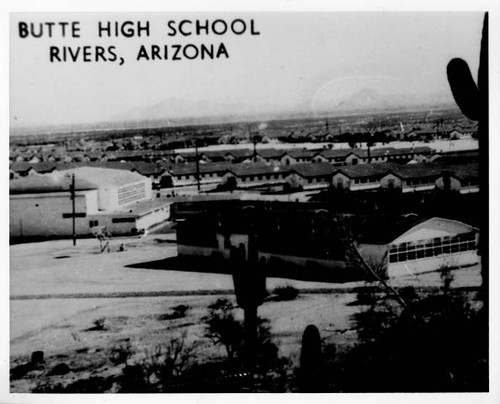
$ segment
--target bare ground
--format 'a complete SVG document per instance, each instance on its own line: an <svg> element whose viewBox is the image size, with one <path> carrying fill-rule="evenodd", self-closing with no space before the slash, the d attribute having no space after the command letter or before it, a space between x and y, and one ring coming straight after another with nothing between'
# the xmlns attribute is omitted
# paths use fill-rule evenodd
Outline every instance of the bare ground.
<svg viewBox="0 0 500 404"><path fill-rule="evenodd" d="M15 245L10 247L10 283L11 291L10 314L10 353L12 370L28 361L33 351L40 350L46 355L44 365L11 380L11 392L27 392L44 382L67 383L95 376L109 377L120 372L122 364L113 363L115 349L126 345L132 354L128 362L138 363L150 354L156 347L184 334L186 344L193 348L193 356L199 361L224 357L224 351L206 338L202 319L207 313L207 307L219 297L226 297L234 301L232 280L229 275L179 271L132 268L128 265L176 256L176 247L170 235L153 235L142 238L113 239L110 253L100 254L97 240L79 240L75 248L69 240ZM267 279L268 290L272 290L277 286L290 285L302 290L297 299L285 302L268 301L259 308L259 315L270 320L273 339L278 346L280 355L289 359L292 365L297 364L302 334L306 326L313 323L317 326L325 343L335 343L340 351L356 342L357 334L351 320L352 314L360 310L362 306L351 304L358 298L351 288L360 284L343 285L344 291L338 291L338 285L279 279ZM456 282L477 283L479 267L461 270L464 276L457 278ZM408 283L439 285L439 275L429 274L421 280L409 279ZM187 305L189 309L183 318L169 319L172 308L180 304ZM69 372L62 375L46 375L60 362L69 365ZM103 328L96 330L95 321L103 318ZM125 251L117 252L121 243L125 246ZM106 391L113 391L114 386L107 386Z"/></svg>

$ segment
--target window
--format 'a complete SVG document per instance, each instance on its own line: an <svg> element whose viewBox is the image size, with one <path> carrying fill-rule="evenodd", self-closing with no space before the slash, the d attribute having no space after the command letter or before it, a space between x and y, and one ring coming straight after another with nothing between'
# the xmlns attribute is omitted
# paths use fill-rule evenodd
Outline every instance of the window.
<svg viewBox="0 0 500 404"><path fill-rule="evenodd" d="M112 220L112 223L128 223L135 222L136 218L134 217L121 217L117 218L113 218Z"/></svg>
<svg viewBox="0 0 500 404"><path fill-rule="evenodd" d="M89 226L90 228L97 227L99 224L98 220L90 220L89 222Z"/></svg>
<svg viewBox="0 0 500 404"><path fill-rule="evenodd" d="M76 212L74 215L75 218L80 217L86 217L86 213L80 213ZM62 216L64 218L72 218L73 216L73 214L71 213L63 213Z"/></svg>
<svg viewBox="0 0 500 404"><path fill-rule="evenodd" d="M231 248L230 235L231 234L225 234L224 237L224 248L228 249Z"/></svg>

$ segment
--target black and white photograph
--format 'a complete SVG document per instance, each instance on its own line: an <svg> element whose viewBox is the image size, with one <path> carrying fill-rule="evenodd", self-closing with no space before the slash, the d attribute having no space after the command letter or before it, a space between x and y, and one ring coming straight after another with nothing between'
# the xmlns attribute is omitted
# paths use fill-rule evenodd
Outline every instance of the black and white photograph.
<svg viewBox="0 0 500 404"><path fill-rule="evenodd" d="M127 393L489 393L497 383L491 377L491 270L491 223L490 162L496 158L490 143L491 52L492 12L488 8L473 10L392 11L387 10L209 11L9 12L8 92L9 230L5 263L8 280L8 394L29 393L24 399L52 394Z"/></svg>

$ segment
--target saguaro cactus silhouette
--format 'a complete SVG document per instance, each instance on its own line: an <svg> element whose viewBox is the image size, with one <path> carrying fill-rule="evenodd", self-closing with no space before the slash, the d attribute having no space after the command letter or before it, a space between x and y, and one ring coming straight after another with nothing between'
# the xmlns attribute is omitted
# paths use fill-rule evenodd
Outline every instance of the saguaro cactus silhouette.
<svg viewBox="0 0 500 404"><path fill-rule="evenodd" d="M244 245L232 249L232 259L234 267L233 280L237 303L244 311L244 342L243 357L248 367L253 368L256 360L258 317L257 313L258 307L262 304L267 293L266 288L266 277L262 269L257 263L257 252L255 228L253 209L247 209L243 215L248 222L251 223L247 248L246 252Z"/></svg>
<svg viewBox="0 0 500 404"><path fill-rule="evenodd" d="M322 344L320 334L318 328L314 325L308 325L303 333L302 342L302 346L300 358L299 383L301 391L306 392L318 392L323 390L323 382L324 378L322 374Z"/></svg>
<svg viewBox="0 0 500 404"><path fill-rule="evenodd" d="M448 79L455 101L465 116L472 120L478 121L478 138L480 154L479 172L480 176L479 184L482 196L480 204L481 215L480 220L481 238L479 248L482 264L483 287L487 292L489 279L488 272L489 265L488 256L488 213L489 209L488 202L489 198L488 181L488 122L489 118L488 61L488 13L484 15L477 85L474 81L468 65L463 59L457 58L453 59L448 63L447 70Z"/></svg>
<svg viewBox="0 0 500 404"><path fill-rule="evenodd" d="M474 81L468 65L463 59L457 58L452 59L448 64L447 69L448 80L455 100L460 109L468 118L479 122L479 129L480 135L485 135L480 131L487 129L488 119L488 14L486 13L484 18L480 54L480 60L477 86Z"/></svg>

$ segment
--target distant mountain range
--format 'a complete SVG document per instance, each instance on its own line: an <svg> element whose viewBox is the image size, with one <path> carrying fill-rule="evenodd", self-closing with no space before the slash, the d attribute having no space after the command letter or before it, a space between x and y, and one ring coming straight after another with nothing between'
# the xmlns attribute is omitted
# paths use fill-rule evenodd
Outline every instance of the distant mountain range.
<svg viewBox="0 0 500 404"><path fill-rule="evenodd" d="M317 108L325 112L329 111L335 113L371 112L403 110L418 109L426 107L433 108L431 107L454 106L454 101L451 94L436 93L428 95L410 94L382 94L370 88L365 88L339 101L328 103L324 103Z"/></svg>
<svg viewBox="0 0 500 404"><path fill-rule="evenodd" d="M228 103L214 102L207 100L199 100L193 101L176 98L170 98L153 105L136 108L113 118L117 121L156 121L161 120L184 121L204 119L210 120L213 119L220 120L220 118L251 118L286 113L289 109L273 105L260 104L255 106L249 104L226 102ZM273 111L272 114L268 111Z"/></svg>
<svg viewBox="0 0 500 404"><path fill-rule="evenodd" d="M292 117L299 118L314 116L323 116L346 115L360 113L375 113L387 111L406 111L449 107L457 108L451 94L437 94L426 95L404 94L382 94L370 88L366 88L352 94L340 100L323 100L314 105L314 111L310 108L309 100L304 100L303 105L293 105L284 103L279 105L261 103L257 105L227 102L223 103L206 100L193 101L176 98L168 98L163 101L149 106L139 107L113 117L106 121L93 123L85 123L56 127L33 128L11 127L11 135L21 135L43 131L47 133L71 130L99 129L103 130L113 128L136 128L175 125L190 125L259 120L266 120L288 118Z"/></svg>
<svg viewBox="0 0 500 404"><path fill-rule="evenodd" d="M366 88L340 100L324 100L311 111L307 103L301 106L264 104L254 105L238 103L219 103L202 100L198 101L189 101L176 98L170 98L154 105L137 108L115 117L115 121L156 121L160 120L167 121L208 119L208 121L215 120L219 121L224 118L229 120L254 118L258 119L273 118L293 115L328 114L340 114L362 112L380 112L388 110L393 111L450 106L454 106L452 95L439 93L428 95L402 94L382 94L370 88Z"/></svg>

